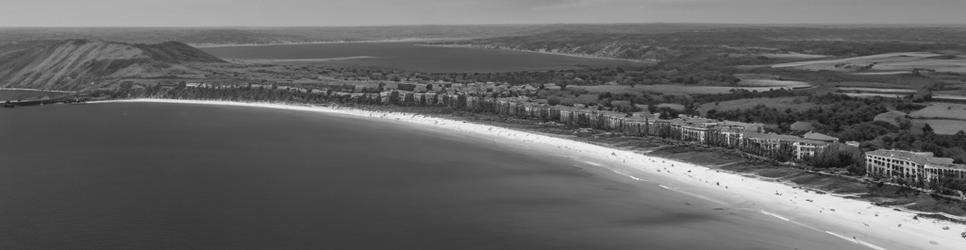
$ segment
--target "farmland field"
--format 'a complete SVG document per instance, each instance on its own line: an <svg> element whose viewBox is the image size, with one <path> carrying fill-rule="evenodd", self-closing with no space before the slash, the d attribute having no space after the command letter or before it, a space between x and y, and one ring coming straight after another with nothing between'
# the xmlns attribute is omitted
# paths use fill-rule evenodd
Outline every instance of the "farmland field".
<svg viewBox="0 0 966 250"><path fill-rule="evenodd" d="M751 98L725 101L714 103L706 103L701 105L698 110L701 114L705 114L710 110L725 111L745 109L749 109L759 105L763 105L781 110L789 109L796 110L803 110L815 106L814 103L805 102L801 97L776 97L774 98Z"/></svg>
<svg viewBox="0 0 966 250"><path fill-rule="evenodd" d="M875 88L853 87L839 87L839 89L843 91L858 92L882 93L903 94L911 94L916 93L916 90L910 89L883 88Z"/></svg>
<svg viewBox="0 0 966 250"><path fill-rule="evenodd" d="M947 91L943 92L934 92L933 96L932 96L934 100L943 100L961 102L966 102L966 94L956 91Z"/></svg>
<svg viewBox="0 0 966 250"><path fill-rule="evenodd" d="M910 116L917 118L926 118L933 119L937 118L948 119L953 119L966 120L966 104L942 103L932 103L928 106L920 110L910 113Z"/></svg>
<svg viewBox="0 0 966 250"><path fill-rule="evenodd" d="M894 93L843 93L843 94L851 97L862 98L872 98L876 97L891 98L901 99L903 98L907 98L912 95L910 94Z"/></svg>
<svg viewBox="0 0 966 250"><path fill-rule="evenodd" d="M776 89L788 89L788 87L779 86L767 87L738 87L716 86L684 85L662 84L654 85L605 85L583 86L572 86L567 88L577 88L584 89L590 92L601 93L608 92L616 94L630 93L635 94L643 92L651 92L669 94L720 94L729 93L733 90L742 89L752 91L757 91L761 92Z"/></svg>
<svg viewBox="0 0 966 250"><path fill-rule="evenodd" d="M473 73L525 71L539 71L588 67L609 67L631 64L625 61L609 60L492 49L421 46L415 43L401 42L389 42L385 43L346 43L250 46L201 48L202 50L219 57L241 62L260 63L270 62L275 63L303 64L307 63L340 67L376 67L428 72L466 72Z"/></svg>
<svg viewBox="0 0 966 250"><path fill-rule="evenodd" d="M962 130L966 130L966 104L942 103L932 103L927 107L909 114L913 118L914 130L922 129L920 128L928 123L933 129L936 134L954 134Z"/></svg>
<svg viewBox="0 0 966 250"><path fill-rule="evenodd" d="M811 86L809 83L801 81L778 80L770 79L742 79L738 84L743 86L764 87L776 87L799 88L805 88Z"/></svg>
<svg viewBox="0 0 966 250"><path fill-rule="evenodd" d="M958 73L966 73L966 58L959 56L944 57L944 55L930 52L902 52L900 53L891 53L857 57L835 59L806 61L778 64L771 66L775 68L792 68L815 71L825 70L845 72L859 72L865 74L900 74L903 72L910 72L915 69L927 69L939 72Z"/></svg>
<svg viewBox="0 0 966 250"><path fill-rule="evenodd" d="M929 124L933 129L936 134L946 135L950 135L955 134L960 131L966 131L966 120L935 119L913 119L913 131L915 132L920 131L924 124Z"/></svg>
<svg viewBox="0 0 966 250"><path fill-rule="evenodd" d="M767 74L735 74L735 77L740 79L737 85L744 87L782 87L794 89L812 87L810 83L803 81L787 80L777 75Z"/></svg>

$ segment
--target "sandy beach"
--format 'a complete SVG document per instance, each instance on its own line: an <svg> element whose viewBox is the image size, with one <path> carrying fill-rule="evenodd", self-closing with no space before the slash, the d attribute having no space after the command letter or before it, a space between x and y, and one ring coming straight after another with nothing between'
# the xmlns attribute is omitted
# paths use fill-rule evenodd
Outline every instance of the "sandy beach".
<svg viewBox="0 0 966 250"><path fill-rule="evenodd" d="M220 101L179 100L161 99L135 99L96 102L94 103L136 102L224 105L315 112L388 122L445 132L454 136L470 137L477 140L485 140L515 148L563 156L608 170L617 178L623 178L627 181L658 186L668 192L676 192L718 204L724 209L737 210L748 210L792 227L801 227L823 233L853 244L855 249L962 249L966 242L959 234L966 230L966 226L950 222L926 218L914 219L914 213L886 207L876 206L866 202L812 192L783 184L716 170L705 167L646 155L636 152L617 149L541 134L499 127L409 113L370 111L356 109L269 103L248 103Z"/></svg>

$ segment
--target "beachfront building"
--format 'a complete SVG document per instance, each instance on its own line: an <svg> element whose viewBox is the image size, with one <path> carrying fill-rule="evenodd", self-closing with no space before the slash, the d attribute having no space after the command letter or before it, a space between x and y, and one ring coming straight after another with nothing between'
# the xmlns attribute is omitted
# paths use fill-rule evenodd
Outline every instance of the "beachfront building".
<svg viewBox="0 0 966 250"><path fill-rule="evenodd" d="M839 139L838 138L819 133L809 132L801 136L803 137L792 144L795 148L795 158L798 160L805 160L815 156L819 152L823 150L833 143L837 143Z"/></svg>
<svg viewBox="0 0 966 250"><path fill-rule="evenodd" d="M795 148L795 158L798 160L803 160L808 159L815 156L819 152L820 152L826 148L830 145L830 143L822 141L815 140L802 138L798 140L793 143L793 147Z"/></svg>
<svg viewBox="0 0 966 250"><path fill-rule="evenodd" d="M802 138L796 136L770 133L744 133L739 147L742 151L756 155L761 156L780 161L784 161L791 160L796 154L796 150L794 144L802 139Z"/></svg>
<svg viewBox="0 0 966 250"><path fill-rule="evenodd" d="M715 128L709 139L710 141L709 145L733 148L738 147L743 139L745 134L756 133L760 133L764 132L764 125L759 123L746 123L730 121L720 121Z"/></svg>
<svg viewBox="0 0 966 250"><path fill-rule="evenodd" d="M602 118L601 125L603 129L610 130L621 130L624 126L624 121L627 115L623 113L610 111L601 111L600 113Z"/></svg>
<svg viewBox="0 0 966 250"><path fill-rule="evenodd" d="M574 124L574 113L575 109L574 107L564 106L558 106L560 105L554 107L556 108L558 114L557 117L559 118L559 122L565 124L571 125Z"/></svg>
<svg viewBox="0 0 966 250"><path fill-rule="evenodd" d="M686 141L696 141L700 143L704 143L707 141L709 129L716 127L720 123L715 120L692 116L681 115L677 118L669 121L671 131L679 137L675 139Z"/></svg>
<svg viewBox="0 0 966 250"><path fill-rule="evenodd" d="M733 147L739 143L746 133L759 133L763 131L763 125L759 124L745 123L729 121L721 121L700 117L680 115L678 118L667 121L673 138L686 141L695 141L704 144Z"/></svg>
<svg viewBox="0 0 966 250"><path fill-rule="evenodd" d="M646 136L648 127L648 116L633 115L635 116L627 117L623 118L622 124L621 131L629 135L636 136Z"/></svg>
<svg viewBox="0 0 966 250"><path fill-rule="evenodd" d="M953 163L953 159L949 158L936 157L930 152L918 152L899 150L889 150L882 149L866 153L866 161L867 177L875 179L884 180L889 182L928 189L932 186L945 180L956 179L966 179L966 165Z"/></svg>

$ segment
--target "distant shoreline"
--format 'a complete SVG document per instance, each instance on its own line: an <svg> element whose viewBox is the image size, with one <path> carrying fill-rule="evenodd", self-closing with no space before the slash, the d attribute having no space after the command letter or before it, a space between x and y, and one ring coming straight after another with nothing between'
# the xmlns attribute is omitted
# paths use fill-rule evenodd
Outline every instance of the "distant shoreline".
<svg viewBox="0 0 966 250"><path fill-rule="evenodd" d="M502 48L494 48L483 46L472 45L456 44L417 44L417 46L435 47L454 48L468 48L483 49L500 50L540 54L564 56L589 59L608 60L622 61L634 63L647 64L655 63L655 61L650 61L633 59L610 57L596 56L592 55L564 53L540 51L518 49Z"/></svg>
<svg viewBox="0 0 966 250"><path fill-rule="evenodd" d="M294 42L284 42L262 43L191 43L190 46L201 49L202 48L242 47L267 46L301 45L337 44L375 43L397 43L418 42L447 41L460 40L462 39L450 38L406 38L404 39L393 39L371 40L346 40L324 41Z"/></svg>
<svg viewBox="0 0 966 250"><path fill-rule="evenodd" d="M620 61L632 63L645 64L655 63L655 61L610 57L588 55L537 51L516 49L498 48L492 48L483 46L463 45L437 44L428 44L423 42L453 41L466 39L444 38L415 38L412 39L367 40L351 41L344 40L336 41L291 42L273 43L249 43L227 44L189 44L190 46L201 49L208 48L252 47L263 46L311 45L338 44L355 44L378 43L416 43L415 46L453 48L461 48L499 50L539 54L562 56L588 59L605 60Z"/></svg>
<svg viewBox="0 0 966 250"><path fill-rule="evenodd" d="M553 153L591 159L593 164L636 182L653 182L669 192L675 192L716 203L729 208L736 208L750 202L760 214L773 219L774 223L782 223L826 233L833 237L872 249L894 248L899 249L953 249L966 243L959 235L963 226L951 222L927 218L911 219L916 214L903 211L896 211L889 207L875 206L867 202L811 192L781 183L772 182L716 170L706 167L620 149L583 142L555 136L463 121L409 113L374 111L350 108L271 103L160 99L133 99L127 100L99 101L90 103L136 102L218 105L292 110L324 113L410 125L435 128L464 136L471 136L517 147L546 151ZM943 225L954 229L942 230ZM875 228L875 234L867 234Z"/></svg>
<svg viewBox="0 0 966 250"><path fill-rule="evenodd" d="M342 57L320 58L312 58L290 59L253 59L231 58L227 58L225 59L234 62L246 64L257 64L264 63L262 64L283 63L303 63L320 62L341 61L348 60L369 59L378 58L373 56L351 56L347 57Z"/></svg>

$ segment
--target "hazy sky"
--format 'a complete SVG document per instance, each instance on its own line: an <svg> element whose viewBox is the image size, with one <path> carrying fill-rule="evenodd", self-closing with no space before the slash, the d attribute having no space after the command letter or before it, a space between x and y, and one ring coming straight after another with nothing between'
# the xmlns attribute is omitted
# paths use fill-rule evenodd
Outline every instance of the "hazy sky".
<svg viewBox="0 0 966 250"><path fill-rule="evenodd" d="M664 22L793 23L921 23L966 24L966 0L0 0L0 26L343 26L421 24L466 24Z"/></svg>

